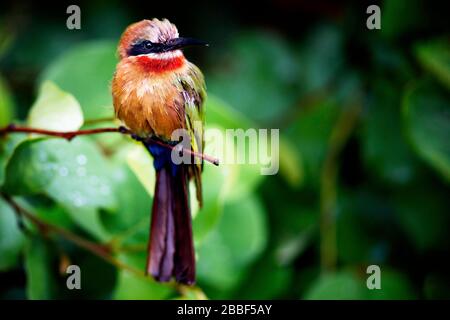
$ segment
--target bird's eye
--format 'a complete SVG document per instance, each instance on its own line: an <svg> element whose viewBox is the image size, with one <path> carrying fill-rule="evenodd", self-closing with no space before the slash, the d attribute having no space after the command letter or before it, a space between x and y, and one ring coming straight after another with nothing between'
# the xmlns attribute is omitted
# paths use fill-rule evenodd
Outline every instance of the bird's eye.
<svg viewBox="0 0 450 320"><path fill-rule="evenodd" d="M151 49L153 45L152 42L151 42L147 40L143 42L143 44L144 48L149 49Z"/></svg>

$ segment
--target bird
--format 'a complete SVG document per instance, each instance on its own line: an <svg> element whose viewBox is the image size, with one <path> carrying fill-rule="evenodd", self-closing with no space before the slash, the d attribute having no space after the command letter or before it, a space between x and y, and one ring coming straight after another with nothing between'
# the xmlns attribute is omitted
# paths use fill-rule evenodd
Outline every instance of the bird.
<svg viewBox="0 0 450 320"><path fill-rule="evenodd" d="M173 139L173 133L177 130L186 130L190 150L202 154L204 146L204 128L206 89L204 77L200 69L185 58L183 49L192 46L208 46L206 42L192 38L180 37L176 26L166 19L154 19L134 22L127 27L120 38L117 51L119 59L116 67L111 85L115 115L133 135L135 139L141 141L152 156L156 177L147 259L146 272L159 282L175 281L182 284L193 285L196 280L196 267L192 228L192 220L189 199L189 182L193 180L196 187L196 199L202 207L202 189L201 176L203 168L203 159L196 158L177 164L171 157L173 149L167 146L174 146L180 143L180 139Z"/></svg>

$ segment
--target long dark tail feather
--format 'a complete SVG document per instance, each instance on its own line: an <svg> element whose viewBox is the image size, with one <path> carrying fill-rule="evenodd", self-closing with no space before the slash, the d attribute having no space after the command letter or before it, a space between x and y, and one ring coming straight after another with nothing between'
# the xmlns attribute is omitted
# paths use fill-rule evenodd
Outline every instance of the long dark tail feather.
<svg viewBox="0 0 450 320"><path fill-rule="evenodd" d="M187 179L188 175L183 166L181 172L185 180L181 183L176 183L174 189L178 195L182 195L179 200L175 202L177 208L175 211L175 224L177 228L175 235L176 245L174 273L176 280L181 283L191 284L195 283L195 252L193 242L191 215L189 204L189 196Z"/></svg>
<svg viewBox="0 0 450 320"><path fill-rule="evenodd" d="M175 166L171 163L155 158L156 180L155 190L152 211L152 217L147 265L147 272L153 276L157 281L169 281L173 275L178 283L192 284L195 283L195 253L193 244L191 215L189 203L188 182L188 175L187 168L183 165ZM153 150L149 150L154 156L158 157Z"/></svg>

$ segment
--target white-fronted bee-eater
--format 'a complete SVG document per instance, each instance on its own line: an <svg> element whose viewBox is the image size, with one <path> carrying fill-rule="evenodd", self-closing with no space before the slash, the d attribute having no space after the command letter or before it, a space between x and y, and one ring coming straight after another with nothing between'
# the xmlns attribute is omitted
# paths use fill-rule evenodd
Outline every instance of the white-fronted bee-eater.
<svg viewBox="0 0 450 320"><path fill-rule="evenodd" d="M197 189L197 198L201 206L202 202L201 177L202 161L177 164L172 160L172 149L166 146L177 144L181 141L172 138L173 131L183 128L189 134L190 150L201 153L203 149L203 132L204 114L203 103L206 96L204 78L200 70L185 58L182 49L189 46L206 45L206 43L195 39L180 37L176 27L166 19L162 20L154 19L140 21L129 26L122 35L118 48L119 60L112 83L112 91L115 114L134 135L137 139L142 141L153 157L156 174L156 182L153 202L147 265L145 270L159 281L168 281L174 278L180 283L191 284L195 283L195 254L193 242L191 216L188 189L188 182L193 178Z"/></svg>

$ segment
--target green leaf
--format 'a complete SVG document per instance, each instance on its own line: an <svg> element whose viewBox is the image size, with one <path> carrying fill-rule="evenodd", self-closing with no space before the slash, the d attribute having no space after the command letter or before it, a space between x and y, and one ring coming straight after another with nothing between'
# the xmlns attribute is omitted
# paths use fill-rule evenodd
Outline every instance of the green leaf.
<svg viewBox="0 0 450 320"><path fill-rule="evenodd" d="M420 43L415 48L415 53L417 58L424 68L430 72L448 88L446 89L450 89L450 45L448 39L437 39L429 41Z"/></svg>
<svg viewBox="0 0 450 320"><path fill-rule="evenodd" d="M395 38L405 34L415 31L423 25L424 20L423 16L425 12L424 9L424 3L419 0L398 0L394 1L384 0L381 9L382 18L381 25L381 30L382 34L389 38Z"/></svg>
<svg viewBox="0 0 450 320"><path fill-rule="evenodd" d="M228 136L226 130L217 126L213 127L208 127L205 136L205 144L204 153L219 159L220 163L218 167L214 167L209 164L205 164L213 170L219 171L224 182L222 186L225 199L231 201L235 201L238 199L243 198L252 193L255 188L262 182L265 177L261 173L261 169L265 166L257 159L252 159L253 155L251 155L249 150L250 138L245 138L244 142L238 143L238 139L228 138L235 134ZM260 143L255 139L253 143ZM246 134L244 130L241 134Z"/></svg>
<svg viewBox="0 0 450 320"><path fill-rule="evenodd" d="M338 200L338 211L336 224L337 230L337 249L339 261L345 264L363 264L369 261L373 261L377 263L384 262L390 249L386 244L392 241L385 232L386 224L393 225L396 220L390 217L386 212L390 213L391 208L386 200L367 190L361 189L353 193L350 191L342 192Z"/></svg>
<svg viewBox="0 0 450 320"><path fill-rule="evenodd" d="M407 134L417 154L430 165L443 175L446 180L450 182L450 114L449 95L430 81L423 80L410 87L405 93L403 104L403 118Z"/></svg>
<svg viewBox="0 0 450 320"><path fill-rule="evenodd" d="M2 127L8 125L11 121L13 117L14 111L14 106L12 98L8 88L5 82L1 76L0 77L0 127Z"/></svg>
<svg viewBox="0 0 450 320"><path fill-rule="evenodd" d="M5 189L11 194L17 194L26 195L43 193L57 202L68 211L73 220L87 231L101 239L106 239L108 235L101 223L98 212L99 208L114 210L117 205L111 186L111 176L115 173L109 164L100 152L88 138L81 137L71 142L60 139L41 139L25 141L17 148L7 167Z"/></svg>
<svg viewBox="0 0 450 320"><path fill-rule="evenodd" d="M209 95L206 106L207 114L207 125L205 135L205 142L204 153L219 159L220 163L219 167L212 170L220 170L222 175L226 178L224 184L227 199L236 199L243 197L252 192L262 181L264 177L261 175L260 170L263 165L259 163L253 164L249 163L250 157L249 148L240 148L237 143L237 139L227 135L227 130L240 129L244 135L247 129L257 129L256 125L239 112L214 95ZM240 158L245 160L245 164L236 164L236 160ZM249 143L249 137L244 142L247 146Z"/></svg>
<svg viewBox="0 0 450 320"><path fill-rule="evenodd" d="M267 228L264 209L261 203L257 197L253 196L245 200L231 203L227 203L224 209L224 216L219 225L218 230L227 246L234 257L234 262L239 265L246 265L254 260L262 252L266 245L267 241Z"/></svg>
<svg viewBox="0 0 450 320"><path fill-rule="evenodd" d="M317 184L320 179L320 172L326 153L328 146L328 140L335 122L339 114L340 109L336 102L331 99L327 99L309 110L305 110L293 124L287 129L285 134L290 138L290 141L295 141L296 148L293 150L301 157L304 167L304 171L305 183Z"/></svg>
<svg viewBox="0 0 450 320"><path fill-rule="evenodd" d="M361 136L364 160L369 172L377 179L386 182L399 185L403 185L412 180L416 171L415 155L408 144L402 131L402 127L399 125L402 121L401 98L398 93L398 88L395 82L379 77L374 79L371 92L371 99L368 101L365 115L363 131Z"/></svg>
<svg viewBox="0 0 450 320"><path fill-rule="evenodd" d="M437 250L445 244L448 236L448 230L447 226L450 225L450 217L448 214L448 192L444 189L435 187L426 181L423 184L417 185L413 188L408 188L397 193L395 197L396 214L409 241L416 247L418 252L424 252L432 250Z"/></svg>
<svg viewBox="0 0 450 320"><path fill-rule="evenodd" d="M228 204L224 207L224 211L216 229L210 232L198 248L198 276L199 280L224 291L229 290L237 284L246 267L260 255L266 244L267 238L266 222L263 208L260 202L255 196L250 196L237 202Z"/></svg>
<svg viewBox="0 0 450 320"><path fill-rule="evenodd" d="M117 61L115 56L116 48L116 43L105 41L103 42L93 42L81 44L66 52L52 63L44 72L41 77L41 82L45 80L51 80L64 90L69 92L74 95L81 105L86 119L92 119L109 117L113 117L112 97L110 91L110 84Z"/></svg>
<svg viewBox="0 0 450 320"><path fill-rule="evenodd" d="M450 277L445 270L441 272L431 273L427 275L424 281L424 289L426 299L443 300L450 300Z"/></svg>
<svg viewBox="0 0 450 320"><path fill-rule="evenodd" d="M75 32L69 32L66 27L60 28L62 22L46 18L44 22L35 16L27 27L27 32L23 33L8 29L9 34L14 33L12 44L8 52L5 57L8 66L11 66L11 70L19 68L26 68L29 70L40 70L55 59L64 49L69 48L81 40L80 34ZM34 82L34 79L26 79L30 84ZM20 48L28 48L25 50L20 50Z"/></svg>
<svg viewBox="0 0 450 320"><path fill-rule="evenodd" d="M68 290L66 282L70 275L64 272L60 278L58 285L58 297L63 297L63 299L111 299L111 294L117 284L118 268L117 268L101 258L80 248L73 248L70 252L70 264L79 266L80 268L81 282L80 280L81 290Z"/></svg>
<svg viewBox="0 0 450 320"><path fill-rule="evenodd" d="M280 206L276 213L276 222L271 227L271 233L275 234L270 241L276 244L276 249L275 253L277 262L281 265L286 265L290 264L306 250L314 239L315 234L318 223L318 215L317 211L309 208L305 205L299 207L291 204L286 206ZM281 198L279 202L283 201Z"/></svg>
<svg viewBox="0 0 450 320"><path fill-rule="evenodd" d="M294 103L297 93L292 88L298 84L297 77L298 64L292 51L288 46L285 40L275 34L250 32L244 32L234 39L230 49L222 56L217 56L215 61L217 66L227 66L218 69L213 73L207 75L209 92L214 93L227 101L253 120L268 121L287 110Z"/></svg>
<svg viewBox="0 0 450 320"><path fill-rule="evenodd" d="M57 285L52 271L49 266L52 259L52 253L45 240L38 236L34 236L28 239L27 238L25 250L25 268L27 279L27 297L34 300L51 299L55 296Z"/></svg>
<svg viewBox="0 0 450 320"><path fill-rule="evenodd" d="M8 52L11 47L11 46L15 39L15 33L13 32L8 28L7 23L3 23L3 19L1 24L0 22L0 59L2 59L7 52L8 54Z"/></svg>
<svg viewBox="0 0 450 320"><path fill-rule="evenodd" d="M67 230L78 231L76 225L66 209L61 206L60 204L46 197L38 196L33 197L29 197L25 200L17 199L20 205L48 223L50 224L57 225Z"/></svg>
<svg viewBox="0 0 450 320"><path fill-rule="evenodd" d="M117 269L99 257L92 254L70 243L60 242L56 243L45 238L40 234L33 234L26 240L25 257L25 268L27 279L27 295L29 299L107 299L111 297L111 293L116 283ZM70 265L76 265L80 267L81 275L81 290L69 290L66 283L68 275L62 267L67 267L68 261ZM62 257L70 259L62 263Z"/></svg>
<svg viewBox="0 0 450 320"><path fill-rule="evenodd" d="M0 138L0 186L3 185L5 177L5 172L7 164L15 149L25 138L23 135L7 135L9 136Z"/></svg>
<svg viewBox="0 0 450 320"><path fill-rule="evenodd" d="M289 288L293 277L293 268L283 265L278 264L274 259L273 255L269 255L260 260L249 270L245 281L241 282L239 289L237 291L237 299L263 299L261 300L275 299L281 297L283 292Z"/></svg>
<svg viewBox="0 0 450 320"><path fill-rule="evenodd" d="M348 270L341 271L333 274L327 274L319 277L305 295L305 299L314 300L356 300L379 299L387 300L392 299L416 299L417 297L413 287L411 283L404 274L386 267L381 267L381 289L373 289L371 290L367 288L367 281L368 273L361 276Z"/></svg>
<svg viewBox="0 0 450 320"><path fill-rule="evenodd" d="M238 129L243 129L245 134L247 129L258 130L258 126L244 115L216 96L209 94L206 106L207 114L207 125L205 149L205 153L217 157L221 161L220 168L224 168L227 181L235 181L228 184L227 199L237 199L245 196L250 193L266 178L261 174L261 170L270 166L273 168L279 167L280 174L292 185L297 186L303 182L303 164L298 153L290 149L291 145L287 138L280 135L279 140L279 153L283 156L278 158L275 150L271 150L271 144L268 145L268 149L267 160L258 154L256 165L250 163L234 165L227 162L228 156L234 155L235 159L239 156L249 160L251 155L249 148L245 148L245 152L237 151L237 140L232 141L226 138L227 130ZM226 140L215 139L216 136L214 132L208 132L208 130L215 130L220 132L220 136ZM263 140L258 138L258 149L256 153L260 152L260 150ZM268 143L271 143L270 137L272 132L267 132ZM246 138L247 146L249 140Z"/></svg>
<svg viewBox="0 0 450 320"><path fill-rule="evenodd" d="M229 291L238 284L243 272L243 271L234 264L232 254L222 239L220 234L214 230L208 234L205 240L197 250L198 259L197 266L197 275L200 285L206 284L215 288L220 291Z"/></svg>
<svg viewBox="0 0 450 320"><path fill-rule="evenodd" d="M224 182L226 178L224 175L224 169L206 165L202 174L203 194L203 208L197 211L193 211L193 222L194 238L196 243L201 243L207 235L217 224L223 211L224 201ZM196 203L197 201L195 197L195 190L191 190L191 205Z"/></svg>
<svg viewBox="0 0 450 320"><path fill-rule="evenodd" d="M343 271L332 274L327 274L319 277L305 295L304 299L313 300L345 300L364 299L365 297L366 283L365 279L359 278L354 274L348 271Z"/></svg>
<svg viewBox="0 0 450 320"><path fill-rule="evenodd" d="M28 126L44 129L58 131L77 131L83 124L83 114L80 106L76 99L70 94L61 90L54 83L47 81L42 84L39 92L39 96L29 112L28 121Z"/></svg>
<svg viewBox="0 0 450 320"><path fill-rule="evenodd" d="M6 271L16 266L19 261L19 257L22 251L24 242L24 236L18 226L18 222L15 213L7 203L0 199L0 271Z"/></svg>
<svg viewBox="0 0 450 320"><path fill-rule="evenodd" d="M121 162L117 161L115 167L112 184L114 197L116 198L118 206L114 212L108 213L102 215L102 221L108 229L118 240L122 239L128 243L147 242L151 211L152 199L136 176L130 169L124 161ZM154 171L151 165L146 168L147 173ZM145 237L140 237L142 233ZM123 190L129 190L126 192Z"/></svg>
<svg viewBox="0 0 450 320"><path fill-rule="evenodd" d="M300 64L299 76L295 81L301 84L301 91L308 93L322 89L331 84L338 74L342 69L344 61L344 49L343 34L339 29L332 25L323 24L314 29L312 32L308 34L307 38L300 48L298 56L299 66Z"/></svg>
<svg viewBox="0 0 450 320"><path fill-rule="evenodd" d="M386 300L408 300L417 299L418 297L414 289L412 284L406 275L406 272L401 272L389 269L390 268L381 267L381 289L367 290L368 297L369 299Z"/></svg>
<svg viewBox="0 0 450 320"><path fill-rule="evenodd" d="M125 300L137 300L160 299L166 299L173 291L171 287L154 281L151 277L138 276L127 270L119 270L118 282L113 295L114 299ZM122 254L117 258L122 262L139 270L144 270L146 258L146 254L137 254L133 255L127 254Z"/></svg>
<svg viewBox="0 0 450 320"><path fill-rule="evenodd" d="M369 88L375 88L379 81L385 82L388 81L392 81L391 86L399 86L403 87L405 83L415 76L415 66L412 65L409 58L401 48L390 42L384 41L376 41L369 43L369 49L373 56L373 60L372 65L377 67L371 75Z"/></svg>
<svg viewBox="0 0 450 320"><path fill-rule="evenodd" d="M114 295L114 299L121 300L151 300L149 299L159 300L167 298L171 291L169 287L165 287L153 281L149 280L145 280L138 277L126 270L119 271L118 283Z"/></svg>
<svg viewBox="0 0 450 320"><path fill-rule="evenodd" d="M147 150L141 145L134 145L127 153L126 160L130 168L139 180L149 195L153 197L154 193L154 188L156 179L155 174L153 167L153 163L152 158Z"/></svg>
<svg viewBox="0 0 450 320"><path fill-rule="evenodd" d="M294 145L290 140L286 139L280 140L279 151L279 162L280 173L287 182L293 187L299 187L303 183L304 179L303 164L302 160L301 155L296 149Z"/></svg>
<svg viewBox="0 0 450 320"><path fill-rule="evenodd" d="M214 124L223 127L231 129L243 128L245 129L257 126L249 119L243 114L228 104L223 100L214 94L210 93L209 92L205 107L207 120L206 118L207 125Z"/></svg>

